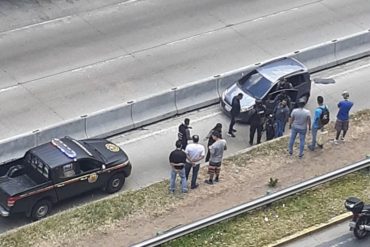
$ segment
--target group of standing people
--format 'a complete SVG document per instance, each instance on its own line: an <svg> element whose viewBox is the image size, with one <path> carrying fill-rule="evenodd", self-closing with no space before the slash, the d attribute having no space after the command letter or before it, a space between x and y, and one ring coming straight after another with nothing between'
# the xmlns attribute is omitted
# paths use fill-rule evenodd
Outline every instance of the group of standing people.
<svg viewBox="0 0 370 247"><path fill-rule="evenodd" d="M288 101L290 105L290 98L284 91L276 97L276 107L274 107L273 112L268 113L266 106L264 105L262 100L258 99L255 100L255 104L251 110L249 114L250 135L249 144L253 146L256 133L257 134L256 141L256 145L261 143L263 129L266 131L266 140L270 140L282 136L284 133L286 124L289 118L290 109L288 106ZM228 132L228 136L235 137L236 130L234 128L235 120L239 115L241 111L240 101L243 97L243 94L240 93L232 98L231 111L230 110L231 119ZM286 82L281 85L285 86ZM289 83L288 87L292 84Z"/></svg>
<svg viewBox="0 0 370 247"><path fill-rule="evenodd" d="M330 114L328 106L324 104L324 99L321 95L317 97L317 107L314 112L313 120L311 123L311 114L309 110L305 108L306 99L299 99L297 103L298 108L294 109L290 112L290 101L289 97L283 92L277 97L278 101L272 113L267 113L266 107L261 100L257 100L250 113L250 137L249 144L253 145L255 135L257 132L257 144L261 143L262 132L265 128L267 140L278 137L283 136L287 122L289 121L290 136L288 146L288 153L293 156L293 148L297 135L299 136L299 158L302 158L304 154L305 140L307 133L312 132L312 141L308 146L309 150L314 151L317 147L323 149L324 142L317 143L318 133L324 132L324 126L329 123ZM169 161L171 166L170 187L170 192L175 192L176 178L178 174L181 180L181 188L183 193L188 193L188 180L191 170L192 174L190 189L198 189L197 179L201 161L205 158L208 163L208 172L209 178L205 180L205 184L213 184L219 181L220 173L224 150L227 148L226 141L222 137L222 124L218 122L215 126L204 139L207 143L207 154L204 146L199 143L199 135L190 136L190 119L186 118L182 124L178 127L178 139L175 144L176 148L169 156ZM349 113L353 105L349 98L349 93L345 90L342 94L343 99L337 104L338 108L335 125L336 133L333 143L338 144L340 140L343 142L349 127ZM231 119L228 131L228 136L235 137L236 129L234 130L235 120L241 112L240 101L243 97L241 93L233 97L231 111ZM283 86L290 88L286 83ZM188 143L191 139L193 143Z"/></svg>
<svg viewBox="0 0 370 247"><path fill-rule="evenodd" d="M206 157L206 162L209 162L208 169L209 178L205 180L205 184L212 184L219 181L219 177L220 173L224 150L226 150L226 141L222 137L222 123L217 123L216 125L209 133L206 138L208 141L208 148L207 155L205 155L205 147L201 144L199 144L199 136L197 135L190 136L190 119L186 118L182 124L181 123L178 129L178 139L175 144L176 145L176 149L170 153L169 160L171 166L170 187L170 192L174 194L176 186L176 178L178 174L181 181L181 189L183 193L188 193L188 181L191 170L192 174L190 189L195 189L199 187L197 179L201 161ZM190 139L193 143L188 143Z"/></svg>
<svg viewBox="0 0 370 247"><path fill-rule="evenodd" d="M299 150L299 158L302 158L304 154L305 139L307 132L312 132L312 141L308 146L309 150L314 151L316 147L323 148L324 142L317 143L318 132L324 132L324 127L329 121L330 115L328 106L324 104L324 98L318 95L317 100L318 107L315 110L312 124L311 121L311 115L309 110L305 108L305 101L298 101L298 108L293 110L290 117L289 127L291 131L288 147L289 153L291 156L293 153L293 148L296 137L298 134L300 139ZM335 127L336 133L333 143L338 144L340 140L343 142L349 127L349 113L354 103L349 100L349 93L345 90L342 94L343 99L337 104L338 110L336 117Z"/></svg>

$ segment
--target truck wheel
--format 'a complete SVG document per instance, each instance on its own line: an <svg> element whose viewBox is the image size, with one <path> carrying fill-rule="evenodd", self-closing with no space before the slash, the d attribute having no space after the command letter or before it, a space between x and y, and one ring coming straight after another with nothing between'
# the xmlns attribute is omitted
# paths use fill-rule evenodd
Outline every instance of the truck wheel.
<svg viewBox="0 0 370 247"><path fill-rule="evenodd" d="M45 217L46 217L51 210L52 206L51 202L49 200L45 199L46 200L41 200L39 201L33 206L31 214L31 218L35 221L36 221Z"/></svg>
<svg viewBox="0 0 370 247"><path fill-rule="evenodd" d="M120 173L116 173L118 174L114 174L109 180L106 187L106 191L109 193L114 193L120 190L121 189L125 182L125 178L124 174Z"/></svg>

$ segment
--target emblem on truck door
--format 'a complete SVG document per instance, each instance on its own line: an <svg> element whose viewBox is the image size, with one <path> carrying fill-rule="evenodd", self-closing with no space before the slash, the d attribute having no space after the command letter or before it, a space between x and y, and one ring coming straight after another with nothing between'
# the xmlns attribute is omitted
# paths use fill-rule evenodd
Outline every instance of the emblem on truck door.
<svg viewBox="0 0 370 247"><path fill-rule="evenodd" d="M91 174L90 174L88 178L88 182L91 183L93 183L97 181L98 175L95 173Z"/></svg>
<svg viewBox="0 0 370 247"><path fill-rule="evenodd" d="M108 143L109 144L105 144L105 147L112 152L118 152L120 150L119 147L114 144Z"/></svg>

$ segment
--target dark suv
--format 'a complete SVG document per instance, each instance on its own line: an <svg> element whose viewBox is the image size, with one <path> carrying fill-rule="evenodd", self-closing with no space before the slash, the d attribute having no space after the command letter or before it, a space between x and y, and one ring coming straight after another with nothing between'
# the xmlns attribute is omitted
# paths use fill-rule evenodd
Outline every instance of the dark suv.
<svg viewBox="0 0 370 247"><path fill-rule="evenodd" d="M240 79L224 91L221 100L221 106L226 113L230 116L231 105L233 97L239 93L243 93L243 98L241 101L241 112L237 120L244 122L248 122L250 115L250 111L253 107L256 99L261 99L266 106L268 112L272 112L277 102L277 96L284 91L290 98L291 100L290 108L294 108L299 99L302 98L307 102L310 96L311 82L309 73L306 67L296 59L284 57L261 65ZM288 81L293 87L289 89L279 89L284 80Z"/></svg>

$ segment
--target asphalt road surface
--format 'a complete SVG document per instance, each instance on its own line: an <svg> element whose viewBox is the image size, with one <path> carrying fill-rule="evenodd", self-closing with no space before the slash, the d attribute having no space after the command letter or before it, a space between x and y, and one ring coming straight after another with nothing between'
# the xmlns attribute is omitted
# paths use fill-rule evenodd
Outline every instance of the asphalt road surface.
<svg viewBox="0 0 370 247"><path fill-rule="evenodd" d="M192 112L151 125L144 128L132 131L110 139L121 146L128 154L133 165L133 171L131 177L126 180L124 190L137 189L164 179L168 179L170 170L168 160L169 152L174 149L174 143L177 137L177 127L185 117L191 118L192 134L198 134L203 139L211 128L218 122L224 125L224 134L228 144L228 149L225 155L230 155L249 146L248 142L249 138L249 129L248 125L237 124L235 127L238 131L235 139L225 135L228 126L229 120L222 112L217 104L213 106ZM337 101L341 99L341 92L347 89L350 93L350 98L355 102L354 111L370 107L370 103L368 99L370 78L370 57L312 75L312 78L334 78L337 83L329 85L312 85L312 98L310 99L308 107L312 110L316 107L315 102L316 96L320 94L325 97L325 102L331 109L332 120L335 119ZM64 203L56 207L54 211L64 210L67 208L101 198L106 195L101 192L87 194ZM8 218L0 218L0 232L4 232L10 229L30 222L20 215L19 216Z"/></svg>
<svg viewBox="0 0 370 247"><path fill-rule="evenodd" d="M321 231L314 233L302 238L295 241L281 246L284 247L366 247L370 246L370 237L362 240L358 240L354 237L352 232L349 231L348 223L347 221L342 223L335 225Z"/></svg>
<svg viewBox="0 0 370 247"><path fill-rule="evenodd" d="M370 0L275 0L273 5L270 0L249 1L241 0L183 0L99 1L75 1L54 0L50 1L0 1L0 139L35 130L102 109L159 92L210 76L215 75L316 44L368 29L370 21Z"/></svg>

